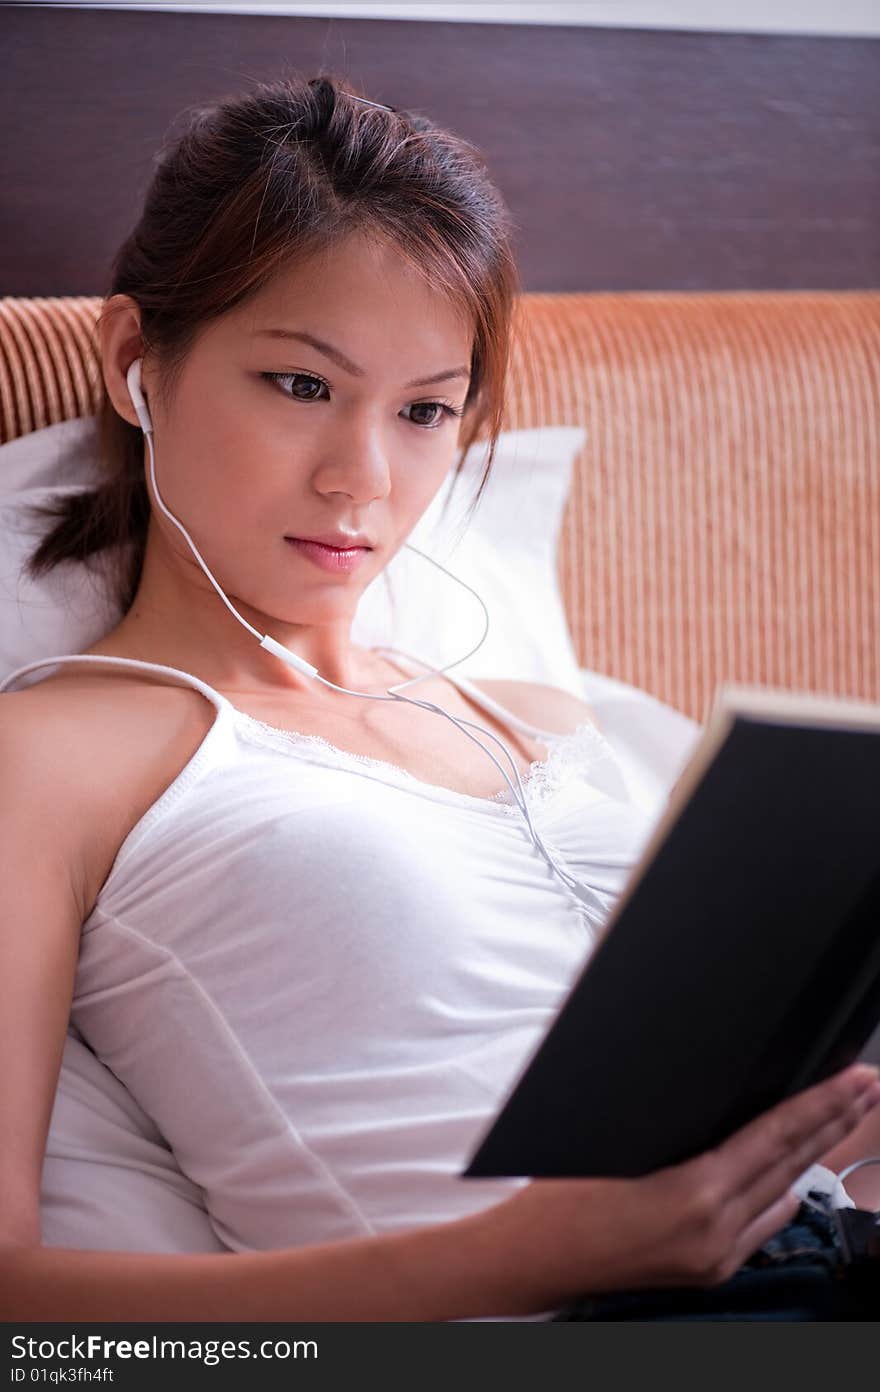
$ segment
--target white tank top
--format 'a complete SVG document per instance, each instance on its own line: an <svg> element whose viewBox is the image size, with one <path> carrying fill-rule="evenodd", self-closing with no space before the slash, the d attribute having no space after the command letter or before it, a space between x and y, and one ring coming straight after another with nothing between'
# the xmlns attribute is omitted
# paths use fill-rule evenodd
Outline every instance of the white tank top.
<svg viewBox="0 0 880 1392"><path fill-rule="evenodd" d="M268 1249L388 1232L458 1218L505 1198L525 1180L463 1180L460 1173L583 965L599 927L538 851L508 788L486 799L427 783L393 764L338 749L321 737L276 729L242 712L220 693L188 672L141 661L101 658L199 689L215 706L215 721L186 766L127 834L83 930L71 1011L71 1040L81 1039L121 1083L170 1147L182 1174L202 1198L218 1241L236 1251ZM654 818L631 801L611 747L589 721L563 737L528 725L464 680L449 675L477 704L547 743L549 753L523 780L534 824L554 857L611 908L653 827ZM8 677L1 689L29 683L33 663ZM46 670L79 658L54 657L35 666ZM462 758L482 758L462 733ZM115 1246L107 1232L90 1246Z"/></svg>

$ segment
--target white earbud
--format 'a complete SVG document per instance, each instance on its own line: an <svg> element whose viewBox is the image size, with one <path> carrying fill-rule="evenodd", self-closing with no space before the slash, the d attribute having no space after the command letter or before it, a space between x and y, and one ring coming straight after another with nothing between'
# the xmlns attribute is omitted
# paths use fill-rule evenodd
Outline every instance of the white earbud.
<svg viewBox="0 0 880 1392"><path fill-rule="evenodd" d="M130 397L136 411L143 433L152 433L153 428L150 414L142 391L141 380L141 359L137 358L132 363L126 375L127 384Z"/></svg>

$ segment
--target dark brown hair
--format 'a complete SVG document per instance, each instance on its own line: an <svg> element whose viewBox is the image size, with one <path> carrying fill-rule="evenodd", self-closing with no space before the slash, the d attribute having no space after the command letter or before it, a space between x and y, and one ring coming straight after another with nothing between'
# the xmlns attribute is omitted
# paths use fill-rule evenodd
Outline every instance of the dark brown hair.
<svg viewBox="0 0 880 1392"><path fill-rule="evenodd" d="M472 377L465 405L456 481L467 450L478 438L489 440L485 468L471 506L475 508L488 478L502 422L514 303L520 288L511 242L513 223L477 149L420 114L387 110L352 99L339 77L324 75L306 80L298 75L256 85L248 92L187 113L184 133L171 137L157 155L141 218L114 258L106 298L127 294L139 305L144 349L155 355L157 395L167 401L187 354L203 327L254 294L285 265L330 247L356 230L386 239L473 323ZM139 429L119 416L105 392L100 408L100 477L94 489L54 499L38 511L54 523L28 560L27 571L33 578L62 562L115 558L114 584L123 614L133 602L141 576L150 508L144 473L144 441Z"/></svg>

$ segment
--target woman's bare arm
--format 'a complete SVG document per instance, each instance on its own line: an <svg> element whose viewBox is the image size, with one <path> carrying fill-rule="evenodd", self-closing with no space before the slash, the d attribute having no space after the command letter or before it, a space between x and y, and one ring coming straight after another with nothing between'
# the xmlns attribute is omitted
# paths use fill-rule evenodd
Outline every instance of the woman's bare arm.
<svg viewBox="0 0 880 1392"><path fill-rule="evenodd" d="M8 1321L439 1321L540 1309L530 1299L528 1274L504 1262L504 1224L495 1225L488 1211L475 1216L409 1232L252 1254L191 1255L96 1252L11 1245L0 1249L0 1317Z"/></svg>
<svg viewBox="0 0 880 1392"><path fill-rule="evenodd" d="M39 1242L39 1202L41 1169L70 1010L82 919L75 869L76 830L81 823L65 793L64 761L26 694L0 697L0 848L3 897L0 906L0 1242Z"/></svg>
<svg viewBox="0 0 880 1392"><path fill-rule="evenodd" d="M536 1313L591 1290L633 1289L661 1285L711 1286L724 1280L793 1215L798 1205L789 1188L800 1173L852 1130L880 1098L876 1070L858 1066L783 1103L745 1127L713 1152L639 1180L537 1180L485 1211L450 1223L400 1233L259 1254L182 1255L98 1253L8 1245L0 1250L0 1309L5 1320L332 1321L434 1321Z"/></svg>

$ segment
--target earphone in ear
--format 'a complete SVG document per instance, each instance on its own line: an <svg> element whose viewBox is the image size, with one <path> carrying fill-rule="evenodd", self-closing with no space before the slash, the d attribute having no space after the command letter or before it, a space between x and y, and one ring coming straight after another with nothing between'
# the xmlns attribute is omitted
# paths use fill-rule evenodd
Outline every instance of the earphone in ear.
<svg viewBox="0 0 880 1392"><path fill-rule="evenodd" d="M132 363L127 372L126 379L129 395L136 411L141 428L144 433L152 433L153 428L150 414L142 391L141 378L141 359L137 358Z"/></svg>

